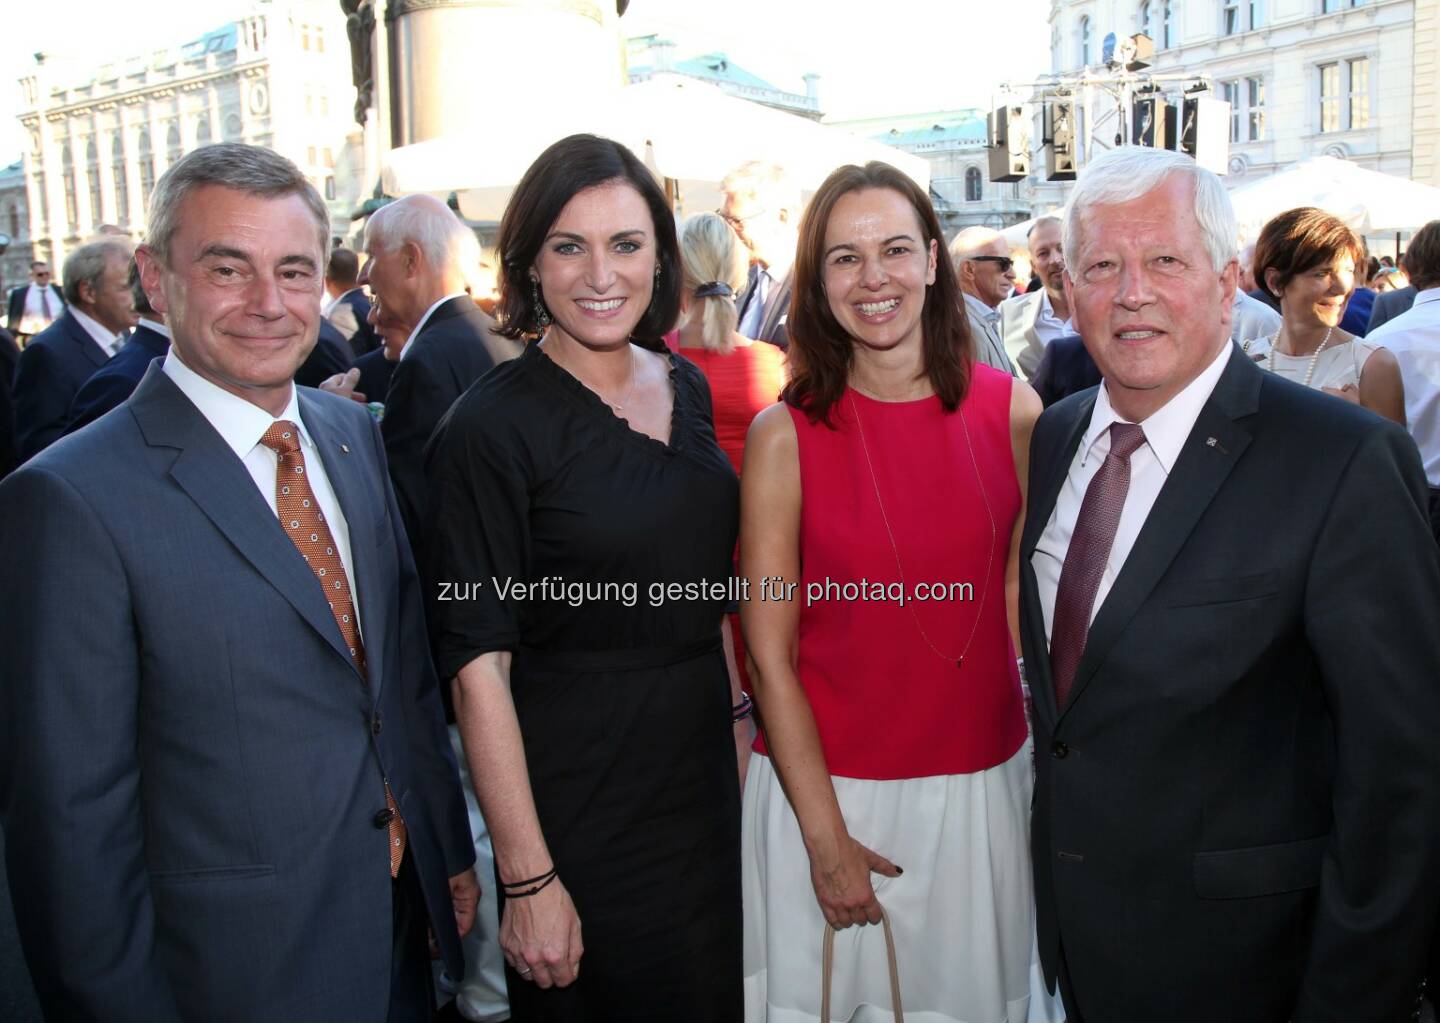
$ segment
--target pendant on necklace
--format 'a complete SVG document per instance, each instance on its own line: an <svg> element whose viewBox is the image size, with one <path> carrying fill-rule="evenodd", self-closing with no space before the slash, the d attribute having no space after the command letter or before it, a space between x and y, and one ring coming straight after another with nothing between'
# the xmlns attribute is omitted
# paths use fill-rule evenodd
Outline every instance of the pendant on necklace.
<svg viewBox="0 0 1440 1023"><path fill-rule="evenodd" d="M956 667L959 668L963 667L963 660L964 658L963 655L956 659Z"/></svg>

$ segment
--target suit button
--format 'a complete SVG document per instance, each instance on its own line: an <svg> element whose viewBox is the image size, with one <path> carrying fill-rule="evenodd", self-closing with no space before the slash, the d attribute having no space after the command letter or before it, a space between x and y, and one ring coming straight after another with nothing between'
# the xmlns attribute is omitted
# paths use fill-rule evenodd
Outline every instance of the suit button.
<svg viewBox="0 0 1440 1023"><path fill-rule="evenodd" d="M1067 745L1062 742L1056 741L1052 743L1051 750L1052 756L1057 759L1063 759L1068 756L1069 750Z"/></svg>
<svg viewBox="0 0 1440 1023"><path fill-rule="evenodd" d="M386 829L395 816L395 811L388 807L386 807L375 814L373 821L375 828L380 829Z"/></svg>
<svg viewBox="0 0 1440 1023"><path fill-rule="evenodd" d="M372 734L379 735L382 729L382 715L377 711L372 714L371 726Z"/></svg>

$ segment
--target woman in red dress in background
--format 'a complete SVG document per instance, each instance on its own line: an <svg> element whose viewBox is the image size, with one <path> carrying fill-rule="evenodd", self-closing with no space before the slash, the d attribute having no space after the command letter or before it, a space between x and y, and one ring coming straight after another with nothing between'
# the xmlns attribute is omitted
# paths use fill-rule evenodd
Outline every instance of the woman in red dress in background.
<svg viewBox="0 0 1440 1023"><path fill-rule="evenodd" d="M746 435L756 414L776 401L787 378L784 352L772 345L746 338L737 331L738 315L735 300L747 281L748 251L728 223L716 213L702 213L688 218L681 227L680 242L683 275L682 318L676 335L675 348L700 368L710 386L716 439L738 475L741 469ZM737 608L731 607L725 621L726 656L731 672L735 704L742 704L741 690L750 690ZM735 737L742 786L754 736L753 725L747 717L736 722Z"/></svg>

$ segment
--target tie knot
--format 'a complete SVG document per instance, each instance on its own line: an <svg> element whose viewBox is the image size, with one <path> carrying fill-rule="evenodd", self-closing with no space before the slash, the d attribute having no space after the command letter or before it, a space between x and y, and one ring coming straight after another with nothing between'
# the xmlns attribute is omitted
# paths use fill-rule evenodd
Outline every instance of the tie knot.
<svg viewBox="0 0 1440 1023"><path fill-rule="evenodd" d="M1142 425L1117 422L1110 426L1110 455L1128 461L1130 457L1146 440Z"/></svg>
<svg viewBox="0 0 1440 1023"><path fill-rule="evenodd" d="M280 420L271 424L259 442L282 456L300 449L300 434L297 425L289 421Z"/></svg>

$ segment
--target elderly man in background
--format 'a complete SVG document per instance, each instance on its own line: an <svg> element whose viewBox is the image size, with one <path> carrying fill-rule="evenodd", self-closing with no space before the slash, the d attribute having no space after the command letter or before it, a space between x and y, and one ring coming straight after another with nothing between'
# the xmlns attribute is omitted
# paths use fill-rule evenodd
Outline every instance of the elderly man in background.
<svg viewBox="0 0 1440 1023"><path fill-rule="evenodd" d="M762 161L750 161L734 169L720 185L725 200L720 212L752 254L748 286L736 300L740 315L737 331L744 336L786 347L789 339L786 324L791 296L790 271L795 255L803 203L799 187L783 167Z"/></svg>
<svg viewBox="0 0 1440 1023"><path fill-rule="evenodd" d="M961 230L951 242L950 249L958 283L964 298L976 360L1014 376L1015 369L1007 355L998 328L1000 317L997 307L1012 293L1015 282L1014 262L1009 253L1009 245L999 233L982 226L974 226Z"/></svg>
<svg viewBox="0 0 1440 1023"><path fill-rule="evenodd" d="M31 339L20 355L13 386L17 449L21 462L35 455L64 434L75 395L94 372L117 352L126 333L137 320L127 279L132 249L128 241L107 238L80 246L69 254L64 265L64 292L68 304L63 314L49 327Z"/></svg>
<svg viewBox="0 0 1440 1023"><path fill-rule="evenodd" d="M138 324L122 349L86 381L73 400L65 432L70 433L87 425L127 400L142 380L152 361L163 358L170 348L170 334L163 315L153 309L139 279L138 264L132 259L128 272L133 307L138 317Z"/></svg>
<svg viewBox="0 0 1440 1023"><path fill-rule="evenodd" d="M1061 244L1061 222L1056 216L1046 216L1036 220L1027 235L1027 244L1034 271L1040 276L1043 286L1036 291L1008 299L1000 304L1000 332L1007 354L1023 378L1028 379L1034 375L1047 345L1056 339L1073 333L1070 323L1070 308L1063 284L1065 265Z"/></svg>
<svg viewBox="0 0 1440 1023"><path fill-rule="evenodd" d="M1067 214L1065 282L1076 324L1104 381L1047 409L1034 427L1027 517L1020 549L1022 638L1034 709L1037 774L1032 833L1039 949L1048 983L1060 985L1071 1023L1275 1023L1402 1020L1414 1009L1440 901L1440 686L1440 557L1427 524L1425 475L1406 431L1360 408L1262 371L1229 339L1237 278L1234 217L1222 182L1186 156L1129 146L1097 158L1081 173ZM1264 542L1254 542L1256 522L1274 523Z"/></svg>

